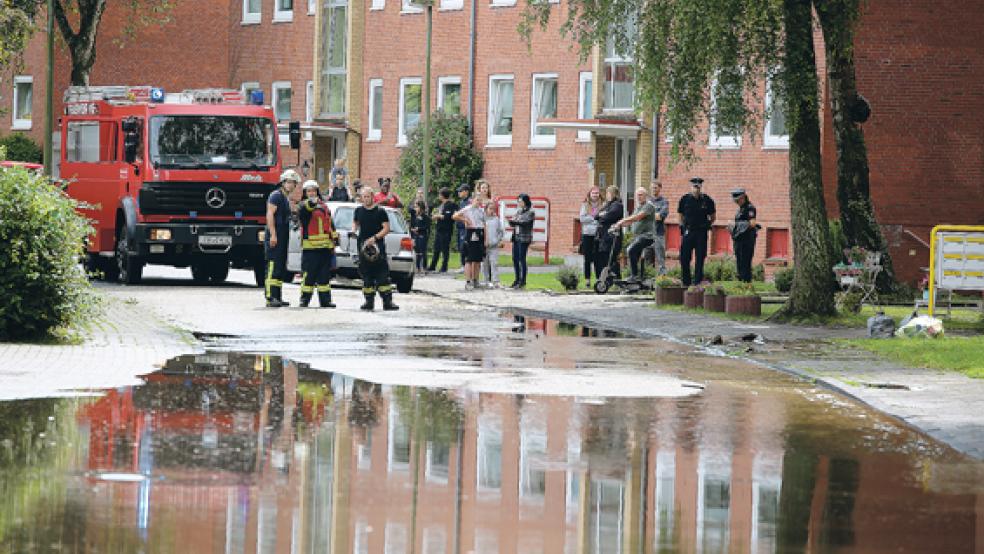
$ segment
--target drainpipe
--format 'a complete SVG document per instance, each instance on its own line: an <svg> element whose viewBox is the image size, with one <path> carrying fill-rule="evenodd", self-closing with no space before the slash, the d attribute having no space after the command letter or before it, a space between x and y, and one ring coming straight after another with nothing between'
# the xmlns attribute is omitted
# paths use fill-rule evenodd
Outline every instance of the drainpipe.
<svg viewBox="0 0 984 554"><path fill-rule="evenodd" d="M473 109L474 105L475 75L476 43L476 24L477 0L471 0L470 26L469 49L469 75L468 90L467 117L469 125L471 129L472 137L474 143Z"/></svg>
<svg viewBox="0 0 984 554"><path fill-rule="evenodd" d="M660 117L657 111L653 116L653 136L652 159L652 177L654 180L659 178L659 155L660 133Z"/></svg>

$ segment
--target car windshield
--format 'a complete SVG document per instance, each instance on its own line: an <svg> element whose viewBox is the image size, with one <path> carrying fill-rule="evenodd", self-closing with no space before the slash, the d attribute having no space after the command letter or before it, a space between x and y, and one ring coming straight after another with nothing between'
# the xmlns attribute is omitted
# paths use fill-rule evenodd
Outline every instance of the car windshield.
<svg viewBox="0 0 984 554"><path fill-rule="evenodd" d="M176 115L152 117L150 127L150 158L155 167L196 169L230 169L265 170L276 164L277 150L276 146L277 134L271 119L259 117L229 116Z"/></svg>
<svg viewBox="0 0 984 554"><path fill-rule="evenodd" d="M336 229L347 230L351 230L353 221L354 211L354 207L338 207L333 215L333 223ZM386 210L390 226L390 231L395 234L407 234L407 229L404 218L397 210Z"/></svg>

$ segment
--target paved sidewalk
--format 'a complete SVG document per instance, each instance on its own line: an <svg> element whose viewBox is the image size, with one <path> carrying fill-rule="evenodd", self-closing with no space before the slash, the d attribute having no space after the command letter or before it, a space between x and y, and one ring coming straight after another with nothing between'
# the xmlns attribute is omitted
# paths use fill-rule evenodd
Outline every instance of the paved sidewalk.
<svg viewBox="0 0 984 554"><path fill-rule="evenodd" d="M984 403L984 380L967 378L960 373L908 368L882 360L869 353L845 349L831 339L864 337L864 330L818 328L773 324L753 324L685 312L658 310L646 296L636 296L580 294L564 295L532 291L491 290L465 291L460 281L425 277L415 281L415 288L421 292L459 301L529 315L563 320L591 327L607 328L645 337L654 337L690 344L714 354L735 356L759 362L781 371L819 382L888 414L967 454L984 460L984 422L977 412ZM719 334L725 343L711 347L710 339ZM757 334L762 340L745 342L741 336Z"/></svg>

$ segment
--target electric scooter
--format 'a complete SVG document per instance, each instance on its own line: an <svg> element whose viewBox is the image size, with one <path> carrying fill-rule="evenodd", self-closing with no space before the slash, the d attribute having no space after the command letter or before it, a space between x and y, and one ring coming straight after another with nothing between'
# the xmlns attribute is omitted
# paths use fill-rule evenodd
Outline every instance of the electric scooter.
<svg viewBox="0 0 984 554"><path fill-rule="evenodd" d="M593 287L594 291L598 294L606 294L613 285L618 287L622 293L631 294L641 292L651 292L655 290L655 283L653 278L645 278L639 281L620 278L616 278L612 269L621 250L611 248L608 262L599 275ZM645 276L645 264L647 257L648 248L640 258L640 273ZM609 229L608 233L614 237L618 237L619 229Z"/></svg>

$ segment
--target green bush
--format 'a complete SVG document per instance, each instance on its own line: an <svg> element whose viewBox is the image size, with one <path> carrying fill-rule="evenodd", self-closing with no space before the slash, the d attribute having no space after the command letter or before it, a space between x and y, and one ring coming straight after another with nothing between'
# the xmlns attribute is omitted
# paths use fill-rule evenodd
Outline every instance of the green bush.
<svg viewBox="0 0 984 554"><path fill-rule="evenodd" d="M774 281L777 291L784 293L788 293L791 289L794 275L794 271L792 267L788 267L777 270L774 276Z"/></svg>
<svg viewBox="0 0 984 554"><path fill-rule="evenodd" d="M471 138L471 132L467 119L460 115L447 114L442 111L435 111L431 117L431 140L430 179L427 193L428 205L437 205L437 194L441 187L448 187L454 192L462 182L474 185L474 181L481 177L484 163L481 153L474 147ZM408 144L401 155L399 165L399 193L410 193L408 198L401 197L407 203L413 199L413 193L420 184L422 177L423 137L423 120L408 136ZM452 198L457 202L457 195L453 193Z"/></svg>
<svg viewBox="0 0 984 554"><path fill-rule="evenodd" d="M848 242L846 236L843 231L841 223L839 219L830 219L828 222L831 244L833 248L835 263L844 261L844 256L843 252L848 248Z"/></svg>
<svg viewBox="0 0 984 554"><path fill-rule="evenodd" d="M752 280L758 282L765 282L765 268L763 264L757 264L752 267Z"/></svg>
<svg viewBox="0 0 984 554"><path fill-rule="evenodd" d="M76 212L76 202L50 184L45 176L20 168L0 169L0 266L3 270L0 274L0 339L6 340L44 337L54 331L70 329L95 313L95 299L85 274L79 264L83 242L91 231L87 221Z"/></svg>
<svg viewBox="0 0 984 554"><path fill-rule="evenodd" d="M0 138L0 149L6 151L2 158L11 161L16 161L34 163L42 163L43 152L41 147L29 137L22 133L15 133Z"/></svg>
<svg viewBox="0 0 984 554"><path fill-rule="evenodd" d="M704 277L712 282L725 281L736 281L738 278L735 258L727 256L717 260L710 260L704 263Z"/></svg>
<svg viewBox="0 0 984 554"><path fill-rule="evenodd" d="M571 291L576 289L580 280L580 275L579 271L576 267L569 265L563 265L558 270L556 278L566 290Z"/></svg>

